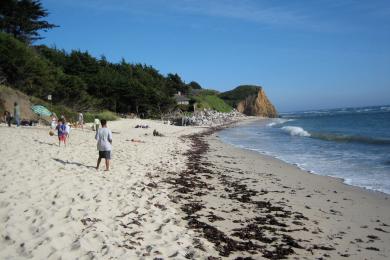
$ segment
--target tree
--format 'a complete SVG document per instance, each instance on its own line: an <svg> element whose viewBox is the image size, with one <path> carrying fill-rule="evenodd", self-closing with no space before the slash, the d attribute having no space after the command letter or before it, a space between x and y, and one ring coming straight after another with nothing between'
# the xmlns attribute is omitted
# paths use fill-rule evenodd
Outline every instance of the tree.
<svg viewBox="0 0 390 260"><path fill-rule="evenodd" d="M30 95L34 95L38 97L42 97L53 91L57 83L56 77L58 76L59 70L48 61L40 57L34 50L30 48L24 43L7 34L0 32L0 69L3 75L6 79L7 83Z"/></svg>
<svg viewBox="0 0 390 260"><path fill-rule="evenodd" d="M168 87L172 92L172 90L177 93L179 91L183 94L188 94L189 90L189 88L182 80L178 74L173 74L169 73L167 76L167 83Z"/></svg>
<svg viewBox="0 0 390 260"><path fill-rule="evenodd" d="M0 0L0 31L10 34L19 39L27 43L44 38L39 35L38 31L42 30L46 31L53 28L57 26L46 21L41 19L47 16L48 14L47 10L43 8L39 0Z"/></svg>
<svg viewBox="0 0 390 260"><path fill-rule="evenodd" d="M193 81L191 81L188 85L192 90L195 89L202 89L202 87L197 82Z"/></svg>

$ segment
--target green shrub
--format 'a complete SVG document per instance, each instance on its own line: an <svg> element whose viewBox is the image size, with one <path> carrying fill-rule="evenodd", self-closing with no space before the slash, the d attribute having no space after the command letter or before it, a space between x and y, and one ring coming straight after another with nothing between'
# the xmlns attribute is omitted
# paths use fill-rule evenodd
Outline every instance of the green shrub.
<svg viewBox="0 0 390 260"><path fill-rule="evenodd" d="M79 112L75 111L70 108L63 105L53 104L35 97L31 97L30 100L32 104L37 105L42 105L46 107L52 112L53 112L59 117L62 115L64 115L67 121L72 122L77 122ZM85 112L84 115L84 122L89 123L93 122L95 118L96 117L100 119L105 119L108 121L113 121L118 119L118 118L115 113L105 110L104 111L98 112Z"/></svg>
<svg viewBox="0 0 390 260"><path fill-rule="evenodd" d="M191 106L189 105L179 104L178 106L177 104L177 109L178 107L181 111L186 112L190 110Z"/></svg>
<svg viewBox="0 0 390 260"><path fill-rule="evenodd" d="M118 116L114 113L110 111L104 110L106 111L98 112L88 112L84 114L84 121L88 123L89 122L93 122L95 118L98 118L100 120L104 119L108 121L114 121L118 119Z"/></svg>

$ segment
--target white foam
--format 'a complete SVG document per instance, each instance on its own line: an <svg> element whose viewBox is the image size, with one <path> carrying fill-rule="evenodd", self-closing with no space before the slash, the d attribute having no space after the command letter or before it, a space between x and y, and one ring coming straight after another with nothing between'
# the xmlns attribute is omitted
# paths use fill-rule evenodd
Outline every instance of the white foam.
<svg viewBox="0 0 390 260"><path fill-rule="evenodd" d="M292 121L295 119L291 119L275 118L277 119L272 119L274 120L270 123L266 125L269 127L272 127L278 125L288 122Z"/></svg>
<svg viewBox="0 0 390 260"><path fill-rule="evenodd" d="M285 126L281 128L284 131L288 133L292 136L296 136L309 137L311 136L309 132L305 131L303 128L295 126Z"/></svg>

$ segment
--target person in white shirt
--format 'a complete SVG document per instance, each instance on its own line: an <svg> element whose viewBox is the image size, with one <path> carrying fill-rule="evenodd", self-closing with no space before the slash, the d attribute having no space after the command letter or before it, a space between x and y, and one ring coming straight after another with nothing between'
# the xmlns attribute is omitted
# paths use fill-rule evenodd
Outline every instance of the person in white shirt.
<svg viewBox="0 0 390 260"><path fill-rule="evenodd" d="M83 128L84 122L84 118L82 113L80 111L78 118L78 125L81 126L82 130Z"/></svg>
<svg viewBox="0 0 390 260"><path fill-rule="evenodd" d="M97 132L99 128L100 122L101 121L97 118L95 118L94 121L94 130Z"/></svg>
<svg viewBox="0 0 390 260"><path fill-rule="evenodd" d="M97 140L97 149L99 152L99 157L98 157L96 169L98 170L102 158L106 159L105 160L106 167L105 171L109 171L109 167L111 158L112 142L112 134L111 130L107 128L107 121L104 119L101 120L101 126L103 126L97 130L99 131L96 131L95 139Z"/></svg>
<svg viewBox="0 0 390 260"><path fill-rule="evenodd" d="M67 138L68 139L69 139L71 128L69 122L66 122L65 125L65 131Z"/></svg>
<svg viewBox="0 0 390 260"><path fill-rule="evenodd" d="M53 114L52 114L51 129L56 129L57 125L57 117Z"/></svg>

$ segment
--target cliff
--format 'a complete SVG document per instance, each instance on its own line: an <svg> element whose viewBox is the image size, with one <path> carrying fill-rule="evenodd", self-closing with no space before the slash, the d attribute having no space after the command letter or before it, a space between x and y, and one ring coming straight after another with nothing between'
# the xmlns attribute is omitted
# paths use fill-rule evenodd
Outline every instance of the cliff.
<svg viewBox="0 0 390 260"><path fill-rule="evenodd" d="M247 115L254 116L270 117L272 118L278 116L276 109L267 97L262 87L258 86L250 85L242 85L230 91L225 92L220 94L220 97L226 101L229 104L237 109L238 111Z"/></svg>
<svg viewBox="0 0 390 260"><path fill-rule="evenodd" d="M243 100L240 101L237 105L237 109L238 111L247 115L253 116L257 116L268 117L273 118L278 116L277 112L275 108L271 102L270 102L262 88L260 88L257 94L248 96Z"/></svg>

